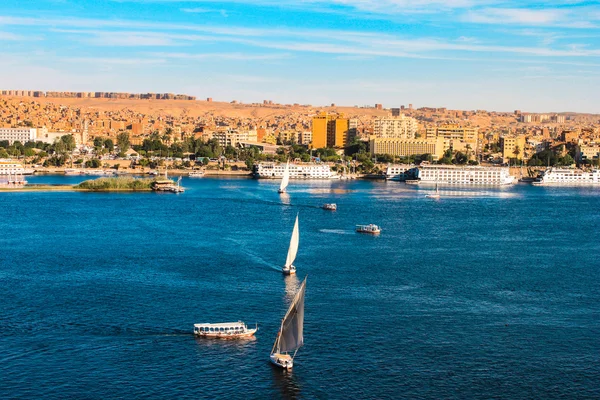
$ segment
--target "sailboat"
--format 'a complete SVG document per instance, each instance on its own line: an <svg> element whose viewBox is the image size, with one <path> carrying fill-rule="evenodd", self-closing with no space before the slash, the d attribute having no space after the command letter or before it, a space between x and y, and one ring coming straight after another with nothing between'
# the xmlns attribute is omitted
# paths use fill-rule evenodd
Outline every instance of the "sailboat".
<svg viewBox="0 0 600 400"><path fill-rule="evenodd" d="M287 255L286 262L282 270L283 274L291 275L296 273L296 268L293 264L296 257L299 245L299 236L298 213L297 215L293 230Z"/></svg>
<svg viewBox="0 0 600 400"><path fill-rule="evenodd" d="M435 193L430 194L426 195L426 197L431 198L438 198L442 197L440 195L438 184L436 181Z"/></svg>
<svg viewBox="0 0 600 400"><path fill-rule="evenodd" d="M440 198L441 196L440 197L438 178L438 170L436 170L436 180L435 193L430 194L426 195L426 197L431 198Z"/></svg>
<svg viewBox="0 0 600 400"><path fill-rule="evenodd" d="M301 285L281 323L280 329L270 355L270 361L274 364L287 370L292 369L294 358L298 350L303 344L304 303L306 283L306 277ZM293 355L288 354L293 351Z"/></svg>
<svg viewBox="0 0 600 400"><path fill-rule="evenodd" d="M289 160L288 160L285 167L281 183L280 184L280 188L278 189L278 193L282 194L286 192L286 187L288 186L289 180Z"/></svg>

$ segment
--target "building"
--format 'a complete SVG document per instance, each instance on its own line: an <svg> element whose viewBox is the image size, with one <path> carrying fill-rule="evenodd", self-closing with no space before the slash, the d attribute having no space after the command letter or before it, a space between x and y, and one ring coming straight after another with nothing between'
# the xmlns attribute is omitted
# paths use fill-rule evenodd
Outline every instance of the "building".
<svg viewBox="0 0 600 400"><path fill-rule="evenodd" d="M312 132L308 131L304 131L302 132L298 132L298 144L304 145L307 146L312 142Z"/></svg>
<svg viewBox="0 0 600 400"><path fill-rule="evenodd" d="M416 136L418 129L418 124L416 119L402 115L395 117L384 117L375 119L373 134L379 138L391 138L414 139Z"/></svg>
<svg viewBox="0 0 600 400"><path fill-rule="evenodd" d="M311 148L322 148L327 147L327 143L329 123L331 116L326 113L321 113L313 117L312 124L312 139Z"/></svg>
<svg viewBox="0 0 600 400"><path fill-rule="evenodd" d="M401 110L400 108L391 108L391 112L393 117L395 117L400 116ZM403 109L404 109L403 105L402 108Z"/></svg>
<svg viewBox="0 0 600 400"><path fill-rule="evenodd" d="M37 129L27 128L0 128L0 141L8 141L10 145L17 141L24 143L36 140L37 134Z"/></svg>
<svg viewBox="0 0 600 400"><path fill-rule="evenodd" d="M580 148L580 159L583 160L596 160L599 158L600 154L600 145L581 145Z"/></svg>
<svg viewBox="0 0 600 400"><path fill-rule="evenodd" d="M477 143L478 133L478 128L468 127L462 127L455 125L444 125L439 127L427 128L426 133L426 138L429 139L439 138L440 137L446 140L459 140L463 141L472 145Z"/></svg>
<svg viewBox="0 0 600 400"><path fill-rule="evenodd" d="M501 146L504 161L507 162L512 158L520 159L524 159L525 154L524 153L526 143L526 139L524 135L519 135L517 136L505 136L500 138L500 148Z"/></svg>
<svg viewBox="0 0 600 400"><path fill-rule="evenodd" d="M561 140L565 142L569 142L576 143L580 137L580 133L578 131L574 130L566 130L561 133Z"/></svg>
<svg viewBox="0 0 600 400"><path fill-rule="evenodd" d="M330 147L343 148L351 141L356 134L358 124L356 120L348 119L342 114L338 115L325 113L321 113L313 118L312 129L312 141L311 148L317 148Z"/></svg>
<svg viewBox="0 0 600 400"><path fill-rule="evenodd" d="M257 142L257 134L256 130L244 131L240 131L229 129L225 131L217 131L212 133L212 138L218 140L219 144L222 148L229 146L237 147L240 142Z"/></svg>
<svg viewBox="0 0 600 400"><path fill-rule="evenodd" d="M406 156L427 154L431 154L434 160L442 158L444 151L444 142L443 138L425 139L413 139L391 138L379 138L372 136L369 142L370 152L372 156L386 154L397 156Z"/></svg>

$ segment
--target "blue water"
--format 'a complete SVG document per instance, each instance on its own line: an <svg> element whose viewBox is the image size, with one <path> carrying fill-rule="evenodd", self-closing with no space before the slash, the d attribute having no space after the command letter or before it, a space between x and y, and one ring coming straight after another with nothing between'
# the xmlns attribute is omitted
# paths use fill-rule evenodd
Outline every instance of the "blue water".
<svg viewBox="0 0 600 400"><path fill-rule="evenodd" d="M425 199L426 190L391 182L292 182L289 197L280 198L273 180L184 178L185 194L33 193L0 193L0 393L2 398L227 398L446 398L515 399L600 398L600 190L589 188L550 188L519 185L511 188L442 189L442 200ZM307 273L305 346L300 349L292 373L285 373L269 365L268 358L282 316L297 286ZM255 341L214 341L197 339L191 334L193 323L241 320L260 327ZM283 278L278 268L284 263L294 218L299 211L301 240L297 261L298 277ZM354 234L353 227L362 222L382 225L381 237ZM74 182L79 177L31 177L31 183ZM324 202L337 202L337 213L317 208Z"/></svg>

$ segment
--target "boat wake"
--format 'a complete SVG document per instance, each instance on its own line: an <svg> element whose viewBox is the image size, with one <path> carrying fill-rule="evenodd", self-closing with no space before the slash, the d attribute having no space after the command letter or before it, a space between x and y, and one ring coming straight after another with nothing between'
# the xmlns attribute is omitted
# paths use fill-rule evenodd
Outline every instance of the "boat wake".
<svg viewBox="0 0 600 400"><path fill-rule="evenodd" d="M354 234L354 231L345 230L339 229L319 229L319 232L324 233L328 233L342 235L347 235Z"/></svg>

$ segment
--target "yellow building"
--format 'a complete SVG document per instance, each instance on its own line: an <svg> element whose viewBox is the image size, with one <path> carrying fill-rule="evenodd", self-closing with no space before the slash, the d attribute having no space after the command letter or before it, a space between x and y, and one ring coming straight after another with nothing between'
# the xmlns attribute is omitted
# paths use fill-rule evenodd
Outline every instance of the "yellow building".
<svg viewBox="0 0 600 400"><path fill-rule="evenodd" d="M477 144L478 134L478 128L468 127L461 127L457 125L445 125L437 127L429 128L426 131L426 139L433 139L441 137L445 139L450 141L459 140L463 141L469 144L473 147Z"/></svg>
<svg viewBox="0 0 600 400"><path fill-rule="evenodd" d="M351 137L351 124L352 120L345 118L344 114L336 115L321 113L314 117L313 116L312 133L312 139L311 148L321 148L325 147L338 148L342 148L346 146ZM355 127L352 131L356 131Z"/></svg>
<svg viewBox="0 0 600 400"><path fill-rule="evenodd" d="M434 160L442 158L444 153L444 138L424 139L412 139L390 138L379 138L372 136L370 139L370 152L372 156L380 154L388 154L396 156L405 156L427 154L431 154Z"/></svg>
<svg viewBox="0 0 600 400"><path fill-rule="evenodd" d="M312 129L312 139L311 148L320 148L327 147L328 135L328 129L330 117L327 113L321 113L314 117L313 116Z"/></svg>
<svg viewBox="0 0 600 400"><path fill-rule="evenodd" d="M348 137L349 125L349 120L346 118L338 118L334 121L332 121L333 129L329 129L333 132L329 135L328 133L328 147L342 148L346 146L347 141Z"/></svg>
<svg viewBox="0 0 600 400"><path fill-rule="evenodd" d="M506 163L510 158L524 159L524 152L526 141L524 135L519 135L517 136L506 136L500 138L500 146L502 149L503 158Z"/></svg>

